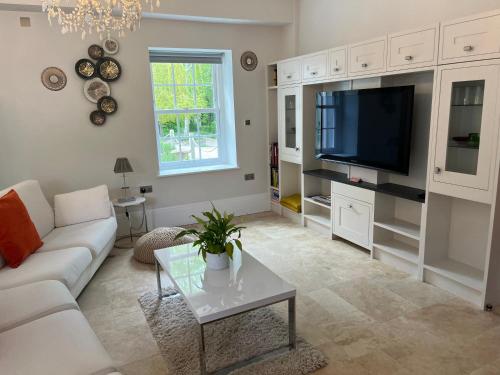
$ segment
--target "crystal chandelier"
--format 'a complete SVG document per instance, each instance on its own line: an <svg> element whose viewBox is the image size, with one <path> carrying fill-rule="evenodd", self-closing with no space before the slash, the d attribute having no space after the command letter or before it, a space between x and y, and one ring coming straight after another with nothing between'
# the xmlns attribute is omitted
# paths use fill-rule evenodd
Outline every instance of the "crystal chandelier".
<svg viewBox="0 0 500 375"><path fill-rule="evenodd" d="M140 25L142 6L142 0L76 0L76 4L74 8L70 5L67 7L61 4L62 0L42 0L42 10L47 13L49 22L52 26L52 19L56 19L61 28L63 34L70 32L80 32L83 40L88 33L97 32L101 38L104 32L109 36L112 32L116 33L120 36L124 36L126 30L135 31ZM144 0L146 4L150 4L151 10L153 10L153 0ZM160 5L159 0L156 0L156 8Z"/></svg>

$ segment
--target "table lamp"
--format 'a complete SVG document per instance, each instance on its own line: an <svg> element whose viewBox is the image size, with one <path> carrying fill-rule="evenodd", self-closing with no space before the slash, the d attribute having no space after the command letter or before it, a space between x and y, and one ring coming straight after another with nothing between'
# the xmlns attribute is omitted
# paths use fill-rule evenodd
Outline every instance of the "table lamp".
<svg viewBox="0 0 500 375"><path fill-rule="evenodd" d="M123 197L118 199L118 203L130 202L135 200L135 197L128 197L127 192L129 188L126 184L126 173L130 173L134 171L129 161L126 157L117 158L114 168L114 172L118 174L119 173L123 173L123 185L121 188L123 192Z"/></svg>

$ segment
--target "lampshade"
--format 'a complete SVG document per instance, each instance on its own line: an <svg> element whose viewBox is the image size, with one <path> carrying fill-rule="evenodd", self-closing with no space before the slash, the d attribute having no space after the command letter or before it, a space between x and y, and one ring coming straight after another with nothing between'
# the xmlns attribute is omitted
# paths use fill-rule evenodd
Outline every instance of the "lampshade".
<svg viewBox="0 0 500 375"><path fill-rule="evenodd" d="M120 158L117 158L114 168L114 172L117 173L128 173L133 172L133 169L128 159L124 157Z"/></svg>

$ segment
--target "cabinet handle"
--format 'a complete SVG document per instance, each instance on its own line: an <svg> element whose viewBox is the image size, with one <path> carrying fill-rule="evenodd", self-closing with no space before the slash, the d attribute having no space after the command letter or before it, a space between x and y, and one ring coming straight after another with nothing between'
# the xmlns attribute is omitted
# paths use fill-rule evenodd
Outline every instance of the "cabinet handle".
<svg viewBox="0 0 500 375"><path fill-rule="evenodd" d="M409 61L413 60L413 56L409 55L407 57L406 55L404 59L407 61Z"/></svg>
<svg viewBox="0 0 500 375"><path fill-rule="evenodd" d="M360 65L364 68L367 68L368 66L368 64L367 63L363 63Z"/></svg>
<svg viewBox="0 0 500 375"><path fill-rule="evenodd" d="M337 72L341 69L337 67L333 69L335 70L333 71Z"/></svg>
<svg viewBox="0 0 500 375"><path fill-rule="evenodd" d="M463 49L465 52L469 52L473 50L473 46L471 45L466 45L468 46L464 46Z"/></svg>
<svg viewBox="0 0 500 375"><path fill-rule="evenodd" d="M300 150L300 147L295 147L295 150L298 151Z"/></svg>
<svg viewBox="0 0 500 375"><path fill-rule="evenodd" d="M435 167L434 171L436 175L437 174L440 174L441 172L442 171L440 167Z"/></svg>
<svg viewBox="0 0 500 375"><path fill-rule="evenodd" d="M292 77L292 75L290 74L286 76L287 79L291 79Z"/></svg>
<svg viewBox="0 0 500 375"><path fill-rule="evenodd" d="M349 209L352 209L353 207L352 203L351 205L350 203L348 206Z"/></svg>
<svg viewBox="0 0 500 375"><path fill-rule="evenodd" d="M318 72L314 71L315 72L311 72L311 75L315 76L313 75L317 75Z"/></svg>

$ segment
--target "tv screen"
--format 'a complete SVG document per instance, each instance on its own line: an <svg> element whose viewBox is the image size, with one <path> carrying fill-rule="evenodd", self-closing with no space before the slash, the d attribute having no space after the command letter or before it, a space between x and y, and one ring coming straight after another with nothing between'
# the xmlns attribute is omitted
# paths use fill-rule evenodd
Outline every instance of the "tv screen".
<svg viewBox="0 0 500 375"><path fill-rule="evenodd" d="M414 90L414 86L400 86L369 89L328 92L321 92L317 94L316 103L316 158L404 174L408 174L409 164Z"/></svg>

